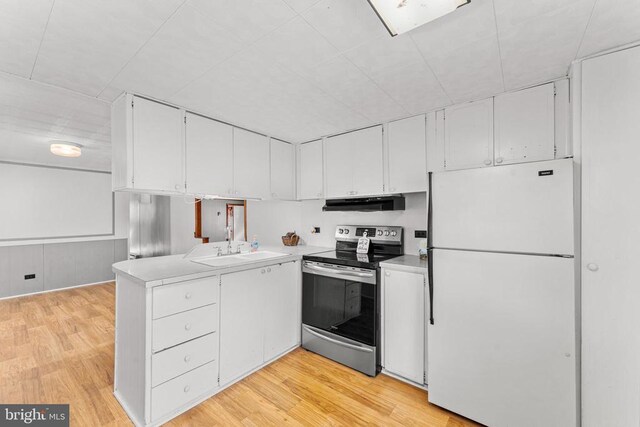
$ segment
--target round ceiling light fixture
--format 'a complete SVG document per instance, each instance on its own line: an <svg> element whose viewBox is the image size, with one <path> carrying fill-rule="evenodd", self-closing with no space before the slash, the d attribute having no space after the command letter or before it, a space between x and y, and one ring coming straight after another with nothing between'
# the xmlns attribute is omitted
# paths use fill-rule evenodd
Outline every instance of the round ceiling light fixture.
<svg viewBox="0 0 640 427"><path fill-rule="evenodd" d="M63 141L52 141L50 146L50 150L52 154L59 156L66 157L80 157L82 153L81 151L82 145L75 143Z"/></svg>

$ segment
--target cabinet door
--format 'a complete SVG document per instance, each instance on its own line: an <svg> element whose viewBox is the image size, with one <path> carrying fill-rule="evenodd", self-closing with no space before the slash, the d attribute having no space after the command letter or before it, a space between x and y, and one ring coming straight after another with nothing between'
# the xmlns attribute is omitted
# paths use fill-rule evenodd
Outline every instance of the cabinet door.
<svg viewBox="0 0 640 427"><path fill-rule="evenodd" d="M384 365L386 370L420 384L424 382L425 365L425 280L423 275L409 272L389 270L385 269L383 276L384 284Z"/></svg>
<svg viewBox="0 0 640 427"><path fill-rule="evenodd" d="M261 286L265 276L259 269L221 275L220 320L220 385L223 385L239 377L257 367L263 363L263 336L262 307L269 302L264 300Z"/></svg>
<svg viewBox="0 0 640 427"><path fill-rule="evenodd" d="M554 84L550 83L532 88L505 94L495 97L495 165L554 159Z"/></svg>
<svg viewBox="0 0 640 427"><path fill-rule="evenodd" d="M271 164L270 169L271 197L275 199L292 200L295 198L294 193L294 167L295 163L294 152L294 146L288 143L273 139L270 142L271 150L270 154Z"/></svg>
<svg viewBox="0 0 640 427"><path fill-rule="evenodd" d="M264 311L263 323L264 327L264 362L270 360L296 345L300 341L301 322L299 317L300 303L301 298L299 278L300 274L300 266L298 262L291 262L286 264L267 267L264 275L266 279L263 288L265 292L266 303Z"/></svg>
<svg viewBox="0 0 640 427"><path fill-rule="evenodd" d="M493 165L493 97L485 100L453 106L445 109L445 170L451 170L464 169L489 166Z"/></svg>
<svg viewBox="0 0 640 427"><path fill-rule="evenodd" d="M325 139L325 164L324 173L326 185L326 198L341 198L348 197L353 195L353 171L352 167L355 153L354 149L355 145L349 133Z"/></svg>
<svg viewBox="0 0 640 427"><path fill-rule="evenodd" d="M426 146L426 122L424 115L388 123L387 142L387 158L389 183L386 193L405 193L426 191L427 187Z"/></svg>
<svg viewBox="0 0 640 427"><path fill-rule="evenodd" d="M229 125L193 114L187 112L185 129L186 183L186 191L192 194L217 195L231 195L233 185L233 128Z"/></svg>
<svg viewBox="0 0 640 427"><path fill-rule="evenodd" d="M640 426L640 335L637 331L640 320L640 285L636 266L640 255L638 219L640 215L640 201L637 196L640 185L637 163L640 153L638 138L640 134L640 80L637 75L640 68L640 48L634 48L586 60L582 66L582 227L582 422L585 427L604 426Z"/></svg>
<svg viewBox="0 0 640 427"><path fill-rule="evenodd" d="M134 96L133 119L133 166L134 188L138 189L177 192L184 190L183 173L183 145L182 141L183 117L181 110L166 105L140 98Z"/></svg>
<svg viewBox="0 0 640 427"><path fill-rule="evenodd" d="M233 166L234 164L234 196L257 198L267 198L269 193L269 139L265 136L234 127L233 133L234 147Z"/></svg>
<svg viewBox="0 0 640 427"><path fill-rule="evenodd" d="M299 197L301 200L308 199L316 199L324 197L323 184L323 149L322 140L318 140L312 142L306 143L299 146L299 160L298 164L299 174Z"/></svg>
<svg viewBox="0 0 640 427"><path fill-rule="evenodd" d="M384 193L383 135L381 125L349 133L350 142L353 146L352 152L354 155L351 167L353 171L353 191L355 196L372 195L379 195Z"/></svg>

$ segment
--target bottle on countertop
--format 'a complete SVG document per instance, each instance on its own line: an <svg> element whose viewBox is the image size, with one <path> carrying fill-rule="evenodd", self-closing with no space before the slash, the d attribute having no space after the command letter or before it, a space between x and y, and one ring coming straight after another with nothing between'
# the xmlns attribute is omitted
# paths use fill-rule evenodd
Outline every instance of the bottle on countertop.
<svg viewBox="0 0 640 427"><path fill-rule="evenodd" d="M257 239L257 235L254 235L252 240L251 243L251 252L257 252L259 247L259 243Z"/></svg>

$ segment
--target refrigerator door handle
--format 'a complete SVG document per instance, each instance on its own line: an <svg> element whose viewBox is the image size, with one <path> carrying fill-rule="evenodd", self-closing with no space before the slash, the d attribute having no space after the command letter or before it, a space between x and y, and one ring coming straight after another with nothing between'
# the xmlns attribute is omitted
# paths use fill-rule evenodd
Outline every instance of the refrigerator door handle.
<svg viewBox="0 0 640 427"><path fill-rule="evenodd" d="M434 325L434 291L433 268L433 249L428 249L427 261L428 263L428 271L427 271L429 290L428 288L429 296L429 321L431 325Z"/></svg>
<svg viewBox="0 0 640 427"><path fill-rule="evenodd" d="M433 309L434 303L433 296L434 292L433 271L433 248L432 206L432 172L428 172L428 199L427 222L427 251L428 273L427 271L429 290L429 321L431 325L434 325L434 316Z"/></svg>
<svg viewBox="0 0 640 427"><path fill-rule="evenodd" d="M428 196L427 219L427 248L432 250L433 246L432 213L432 182L433 172L428 172Z"/></svg>

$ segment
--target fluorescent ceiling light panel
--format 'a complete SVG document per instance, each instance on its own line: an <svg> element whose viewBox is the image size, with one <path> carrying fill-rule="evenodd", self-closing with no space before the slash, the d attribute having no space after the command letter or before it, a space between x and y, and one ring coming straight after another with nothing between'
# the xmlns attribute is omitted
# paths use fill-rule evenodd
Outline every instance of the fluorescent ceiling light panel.
<svg viewBox="0 0 640 427"><path fill-rule="evenodd" d="M82 145L74 143L63 141L52 141L50 148L51 153L58 156L67 157L81 157L81 149Z"/></svg>
<svg viewBox="0 0 640 427"><path fill-rule="evenodd" d="M393 36L404 33L454 11L459 7L467 4L472 0L368 0L371 5L391 35Z"/></svg>

